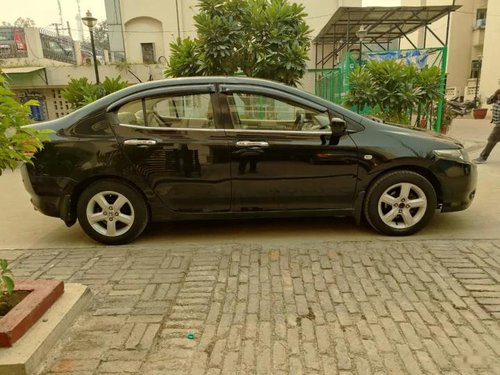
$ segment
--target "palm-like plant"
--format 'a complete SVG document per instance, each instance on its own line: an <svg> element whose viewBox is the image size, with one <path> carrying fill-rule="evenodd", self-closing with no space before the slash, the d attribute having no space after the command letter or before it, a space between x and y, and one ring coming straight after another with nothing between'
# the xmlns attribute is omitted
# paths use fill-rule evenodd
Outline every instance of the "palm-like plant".
<svg viewBox="0 0 500 375"><path fill-rule="evenodd" d="M272 79L296 86L306 70L307 55L310 45L310 30L305 20L306 14L303 6L283 0L199 0L198 5L200 12L194 17L198 35L197 39L178 40L170 44L172 53L164 75L172 77L202 75L232 75L241 73L247 76Z"/></svg>
<svg viewBox="0 0 500 375"><path fill-rule="evenodd" d="M423 108L432 107L435 101L440 99L440 70L436 67L426 68L419 70L413 65L406 65L393 60L377 61L371 60L362 68L357 68L348 76L351 88L345 99L345 104L349 106L356 106L361 109L368 105L372 110L372 114L386 121L404 124L409 124L411 113L418 112Z"/></svg>
<svg viewBox="0 0 500 375"><path fill-rule="evenodd" d="M96 84L89 82L87 78L71 79L69 82L67 87L62 91L62 95L65 100L70 103L71 107L75 109L82 107L95 101L109 94L124 88L128 87L128 82L122 80L121 75L115 78L106 77L102 83Z"/></svg>

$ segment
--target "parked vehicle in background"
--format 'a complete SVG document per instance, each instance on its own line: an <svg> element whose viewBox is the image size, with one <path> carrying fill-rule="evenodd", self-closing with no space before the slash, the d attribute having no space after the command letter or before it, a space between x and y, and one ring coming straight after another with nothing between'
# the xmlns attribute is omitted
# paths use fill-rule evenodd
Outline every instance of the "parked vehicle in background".
<svg viewBox="0 0 500 375"><path fill-rule="evenodd" d="M389 235L409 235L423 228L437 210L448 212L466 209L474 198L476 186L476 167L469 162L468 155L457 141L425 131L378 123L310 94L278 83L251 78L199 77L148 82L120 90L57 120L32 126L37 128L54 130L51 141L35 156L34 165L27 164L22 167L23 180L35 207L46 215L60 217L69 226L78 221L85 232L95 240L108 244L124 244L138 237L150 221L197 219L353 215L359 223L363 218L379 232Z"/></svg>
<svg viewBox="0 0 500 375"><path fill-rule="evenodd" d="M470 113L473 109L477 107L476 103L472 100L468 100L461 102L458 96L456 96L446 102L452 112L458 115L462 116Z"/></svg>

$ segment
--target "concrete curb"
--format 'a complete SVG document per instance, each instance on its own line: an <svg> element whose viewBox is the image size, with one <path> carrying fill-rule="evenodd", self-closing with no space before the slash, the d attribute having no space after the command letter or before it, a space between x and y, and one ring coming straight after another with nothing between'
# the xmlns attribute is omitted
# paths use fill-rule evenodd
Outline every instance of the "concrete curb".
<svg viewBox="0 0 500 375"><path fill-rule="evenodd" d="M26 375L33 374L37 371L51 349L58 340L78 317L88 304L91 298L91 294L90 290L87 286L80 284L65 284L65 292L30 330L10 348L0 348L0 375Z"/></svg>

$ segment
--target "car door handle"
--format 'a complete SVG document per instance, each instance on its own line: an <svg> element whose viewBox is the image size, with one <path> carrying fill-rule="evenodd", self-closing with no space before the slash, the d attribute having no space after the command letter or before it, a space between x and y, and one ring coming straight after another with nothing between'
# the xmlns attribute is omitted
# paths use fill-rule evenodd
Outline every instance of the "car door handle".
<svg viewBox="0 0 500 375"><path fill-rule="evenodd" d="M236 143L236 147L269 147L269 143L268 142L258 141L239 141L237 142Z"/></svg>
<svg viewBox="0 0 500 375"><path fill-rule="evenodd" d="M124 141L125 146L126 145L154 145L157 143L156 140L148 139L128 139Z"/></svg>

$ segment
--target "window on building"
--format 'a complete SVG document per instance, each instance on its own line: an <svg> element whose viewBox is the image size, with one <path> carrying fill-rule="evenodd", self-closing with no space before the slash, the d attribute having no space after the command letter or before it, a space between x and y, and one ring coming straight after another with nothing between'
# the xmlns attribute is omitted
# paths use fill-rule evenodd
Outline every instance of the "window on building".
<svg viewBox="0 0 500 375"><path fill-rule="evenodd" d="M476 28L485 28L486 24L486 19L487 9L485 8L478 8L476 12L476 25L475 23Z"/></svg>
<svg viewBox="0 0 500 375"><path fill-rule="evenodd" d="M141 43L142 55L144 64L154 64L156 61L155 56L154 43Z"/></svg>
<svg viewBox="0 0 500 375"><path fill-rule="evenodd" d="M471 67L471 71L470 78L479 78L481 69L481 61L479 60L472 60Z"/></svg>

